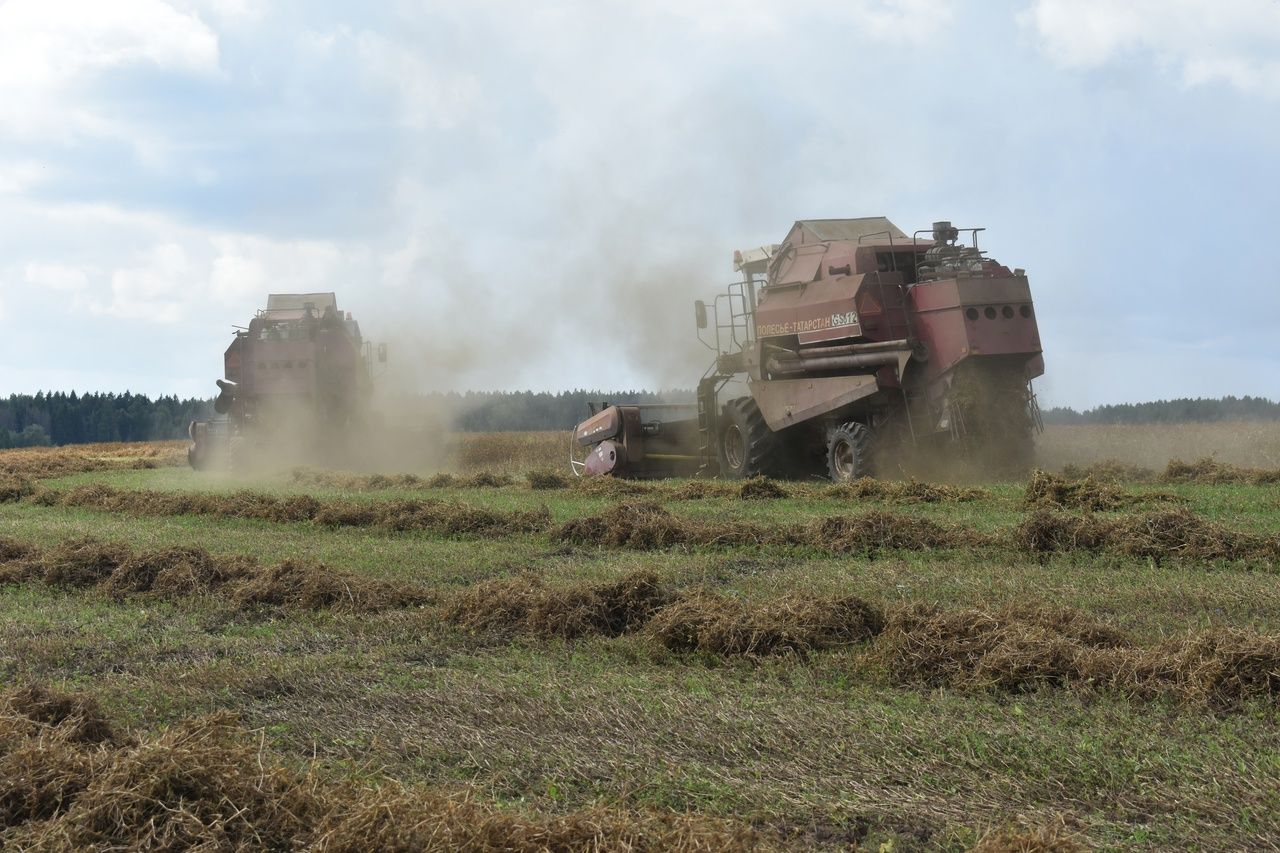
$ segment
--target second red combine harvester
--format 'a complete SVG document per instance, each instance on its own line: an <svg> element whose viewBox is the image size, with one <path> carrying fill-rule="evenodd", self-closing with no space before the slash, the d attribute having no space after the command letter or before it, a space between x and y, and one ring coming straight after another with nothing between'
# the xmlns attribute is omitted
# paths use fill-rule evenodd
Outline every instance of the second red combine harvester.
<svg viewBox="0 0 1280 853"><path fill-rule="evenodd" d="M976 245L980 228L958 229L946 220L909 236L884 217L797 221L781 244L735 254L735 266L744 276L709 304L695 303L699 336L717 355L697 387L696 403L669 405L603 405L574 430L575 471L641 478L693 474L807 476L823 474L837 480L898 472L903 464L931 450L934 457L961 458L991 474L1024 468L1030 461L1034 431L1041 425L1030 381L1045 371L1029 280L1022 269L1011 269L986 256Z"/></svg>
<svg viewBox="0 0 1280 853"><path fill-rule="evenodd" d="M247 327L237 330L224 355L224 379L217 380L219 391L213 408L223 418L190 424L189 462L194 469L226 467L248 469L266 464L333 462L350 464L352 453L369 440L364 430L368 425L374 358L385 363L387 347L364 340L357 321L337 308L335 293L269 294L266 308L257 312Z"/></svg>

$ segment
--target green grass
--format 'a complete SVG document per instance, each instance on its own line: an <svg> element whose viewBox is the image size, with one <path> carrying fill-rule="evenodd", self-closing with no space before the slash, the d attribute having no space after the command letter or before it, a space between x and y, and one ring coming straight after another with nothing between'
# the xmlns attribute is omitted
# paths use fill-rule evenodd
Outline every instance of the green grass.
<svg viewBox="0 0 1280 853"><path fill-rule="evenodd" d="M0 679L9 684L33 680L93 692L115 720L147 733L192 715L231 709L289 761L318 758L328 773L468 788L479 798L552 813L598 803L734 816L763 826L828 828L825 838L868 825L870 847L892 839L895 849L962 849L990 827L1063 821L1092 844L1110 848L1258 849L1280 844L1280 727L1274 702L1255 702L1228 714L1174 703L1048 690L1017 696L892 687L850 652L825 652L804 659L730 660L666 652L641 636L545 642L469 635L436 623L427 609L362 615L243 610L215 597L111 600L94 592L62 593L37 583L0 588ZM25 503L0 505L0 534L47 544L89 535L151 548L194 544L219 554L252 554L268 562L300 557L383 578L454 587L522 571L543 572L552 583L604 580L646 567L678 586L703 585L761 600L793 591L856 594L884 603L926 601L982 608L1033 601L1077 607L1151 642L1204 627L1235 627L1280 634L1280 585L1275 574L1240 565L1164 564L1074 553L1039 561L1004 549L904 553L848 558L782 547L640 552L563 547L542 533L482 540L199 517L134 517ZM344 493L276 480L249 484L253 490L370 500L431 496L502 509L549 508L557 521L599 511L618 500L517 486ZM1129 489L1175 492L1196 512L1245 531L1280 533L1280 493L1274 487L1180 485ZM861 508L827 498L669 500L661 491L650 496L681 516L785 524ZM985 530L1005 529L1023 518L1021 485L996 484L987 499L959 504L879 506ZM93 472L44 483L53 488L100 481L122 488L231 491L246 484L163 468Z"/></svg>

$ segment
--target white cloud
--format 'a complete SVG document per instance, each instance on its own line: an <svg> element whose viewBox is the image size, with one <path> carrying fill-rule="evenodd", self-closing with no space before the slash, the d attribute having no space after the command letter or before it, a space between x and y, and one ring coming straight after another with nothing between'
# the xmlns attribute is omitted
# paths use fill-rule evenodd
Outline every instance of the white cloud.
<svg viewBox="0 0 1280 853"><path fill-rule="evenodd" d="M21 194L48 179L49 171L43 164L32 161L19 161L6 163L0 162L0 195L7 194Z"/></svg>
<svg viewBox="0 0 1280 853"><path fill-rule="evenodd" d="M183 319L191 303L189 291L193 276L193 267L184 248L176 243L167 243L152 248L141 254L136 265L114 271L110 280L111 299L109 303L93 307L96 312L124 318L148 320L155 323L166 324L175 323Z"/></svg>
<svg viewBox="0 0 1280 853"><path fill-rule="evenodd" d="M85 269L71 265L55 263L33 263L26 264L24 271L24 278L27 283L39 287L65 293L76 293L85 290L89 285L90 276Z"/></svg>
<svg viewBox="0 0 1280 853"><path fill-rule="evenodd" d="M78 86L102 71L146 63L162 70L206 75L218 72L218 37L194 14L181 12L160 0L8 0L0 6L0 125L22 134L66 138L80 134L123 135L117 121L80 96Z"/></svg>
<svg viewBox="0 0 1280 853"><path fill-rule="evenodd" d="M359 257L364 253L360 248L347 254L334 244L323 241L274 241L246 235L215 235L209 239L217 253L212 263L209 279L209 295L227 305L256 305L269 292L340 290L346 267L353 255Z"/></svg>
<svg viewBox="0 0 1280 853"><path fill-rule="evenodd" d="M261 22L266 12L266 4L256 0L199 0L198 5L205 9L221 22L236 25L249 25Z"/></svg>
<svg viewBox="0 0 1280 853"><path fill-rule="evenodd" d="M1095 68L1131 55L1147 55L1161 65L1176 71L1187 86L1221 81L1243 91L1280 97L1280 4L1273 0L1133 0L1121 3L1111 0L1037 0L1019 17L1023 25L1035 31L1046 53L1060 65L1073 68Z"/></svg>

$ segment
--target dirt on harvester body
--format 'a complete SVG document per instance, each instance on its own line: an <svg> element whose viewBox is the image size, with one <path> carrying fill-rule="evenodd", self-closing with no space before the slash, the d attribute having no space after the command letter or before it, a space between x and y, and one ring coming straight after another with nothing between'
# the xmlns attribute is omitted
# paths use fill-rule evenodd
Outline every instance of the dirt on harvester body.
<svg viewBox="0 0 1280 853"><path fill-rule="evenodd" d="M966 459L969 467L985 474L1022 472L1031 462L1033 434L1041 426L1030 381L1044 373L1044 361L1027 275L989 258L977 247L978 228L960 230L945 220L909 236L882 216L858 219L797 221L781 244L735 254L735 268L744 276L711 303L695 303L699 336L717 356L699 383L695 402L683 405L603 404L573 431L574 469L580 473L641 478L699 474L744 478L763 474L789 476L825 475L837 481L900 471L910 459Z"/></svg>
<svg viewBox="0 0 1280 853"><path fill-rule="evenodd" d="M224 379L216 381L220 392L213 405L222 419L191 423L188 459L193 468L251 468L265 461L282 464L336 459L350 465L352 454L368 442L365 435L371 426L370 408L375 364L386 362L386 347L366 341L351 313L339 311L334 293L269 294L266 308L258 311L246 329L238 329L224 356Z"/></svg>

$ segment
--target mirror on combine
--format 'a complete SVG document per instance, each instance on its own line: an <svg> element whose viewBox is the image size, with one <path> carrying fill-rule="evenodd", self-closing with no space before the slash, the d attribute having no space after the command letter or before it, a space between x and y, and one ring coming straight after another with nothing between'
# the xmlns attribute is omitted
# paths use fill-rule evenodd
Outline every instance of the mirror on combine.
<svg viewBox="0 0 1280 853"><path fill-rule="evenodd" d="M387 360L387 343L379 343L377 350L377 358L380 363L385 363Z"/></svg>
<svg viewBox="0 0 1280 853"><path fill-rule="evenodd" d="M698 329L706 329L708 324L707 309L705 302L698 299L695 303L695 312L696 324Z"/></svg>

